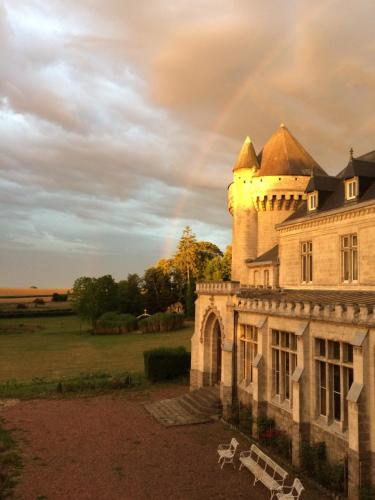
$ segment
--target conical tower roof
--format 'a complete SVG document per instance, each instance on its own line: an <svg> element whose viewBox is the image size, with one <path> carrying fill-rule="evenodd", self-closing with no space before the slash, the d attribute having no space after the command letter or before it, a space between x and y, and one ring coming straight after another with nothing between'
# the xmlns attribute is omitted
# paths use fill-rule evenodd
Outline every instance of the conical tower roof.
<svg viewBox="0 0 375 500"><path fill-rule="evenodd" d="M247 136L243 144L232 171L235 171L244 168L259 168L259 166L257 158L253 144L249 136Z"/></svg>
<svg viewBox="0 0 375 500"><path fill-rule="evenodd" d="M261 176L293 175L304 176L313 174L320 175L328 175L310 155L290 132L284 124L283 123L271 137L264 147L261 156L261 164L259 174Z"/></svg>

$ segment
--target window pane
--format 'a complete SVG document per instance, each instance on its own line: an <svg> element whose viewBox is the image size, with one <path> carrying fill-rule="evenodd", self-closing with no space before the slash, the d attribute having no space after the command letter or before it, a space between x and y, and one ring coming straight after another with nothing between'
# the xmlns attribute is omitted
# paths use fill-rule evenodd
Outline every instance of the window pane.
<svg viewBox="0 0 375 500"><path fill-rule="evenodd" d="M279 332L280 331L274 330L272 332L272 344L275 345L279 345Z"/></svg>
<svg viewBox="0 0 375 500"><path fill-rule="evenodd" d="M358 271L357 254L357 250L353 250L352 253L352 257L353 261L352 263L353 267L352 272L352 279L354 280L358 280Z"/></svg>
<svg viewBox="0 0 375 500"><path fill-rule="evenodd" d="M341 419L341 396L340 389L341 385L340 376L340 367L334 364L333 369L333 413L334 419L340 421Z"/></svg>
<svg viewBox="0 0 375 500"><path fill-rule="evenodd" d="M349 281L349 253L348 251L344 251L343 256L343 277L344 281Z"/></svg>
<svg viewBox="0 0 375 500"><path fill-rule="evenodd" d="M335 341L329 341L329 355L330 359L339 360L340 360L340 343Z"/></svg>
<svg viewBox="0 0 375 500"><path fill-rule="evenodd" d="M326 364L323 362L318 362L319 368L319 390L320 414L322 415L326 415Z"/></svg>
<svg viewBox="0 0 375 500"><path fill-rule="evenodd" d="M297 338L295 334L291 333L290 336L290 349L294 351L298 350L297 349Z"/></svg>
<svg viewBox="0 0 375 500"><path fill-rule="evenodd" d="M289 388L290 372L289 353L285 353L285 367L284 365L285 373L285 383L284 381L285 387L285 397L286 399L290 399L290 386Z"/></svg>
<svg viewBox="0 0 375 500"><path fill-rule="evenodd" d="M351 344L345 343L343 344L344 352L344 361L350 363L354 362L353 361L353 347Z"/></svg>
<svg viewBox="0 0 375 500"><path fill-rule="evenodd" d="M347 381L346 390L346 394L348 393L353 383L353 369L349 368L346 368L347 372Z"/></svg>

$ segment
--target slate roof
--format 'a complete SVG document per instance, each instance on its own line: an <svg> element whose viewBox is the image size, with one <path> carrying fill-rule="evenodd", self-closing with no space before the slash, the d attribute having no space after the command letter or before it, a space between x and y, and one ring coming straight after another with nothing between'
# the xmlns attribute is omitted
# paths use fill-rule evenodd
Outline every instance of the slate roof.
<svg viewBox="0 0 375 500"><path fill-rule="evenodd" d="M375 292L370 291L366 291L310 290L300 290L284 289L280 290L261 288L250 287L241 289L239 294L240 298L267 300L275 300L285 302L308 302L316 304L327 305L341 304L346 305L366 305L369 307L375 307Z"/></svg>
<svg viewBox="0 0 375 500"><path fill-rule="evenodd" d="M259 176L295 175L302 176L308 176L312 174L326 175L325 171L317 163L290 132L283 123L280 126L265 145L259 156L261 160Z"/></svg>
<svg viewBox="0 0 375 500"><path fill-rule="evenodd" d="M310 218L325 212L343 207L355 205L362 202L366 202L375 199L375 151L374 151L357 158L352 158L344 169L336 176L312 176L306 189L308 193L316 190L319 192L318 211L309 212L307 209L307 204L305 201L299 208L299 209L286 219L281 225L303 218ZM357 198L349 201L345 200L345 195L344 180L349 179L355 176L359 178L359 194Z"/></svg>
<svg viewBox="0 0 375 500"><path fill-rule="evenodd" d="M255 259L247 259L246 262L252 264L256 263L269 262L277 262L278 260L279 247L280 246L276 245L275 246Z"/></svg>
<svg viewBox="0 0 375 500"><path fill-rule="evenodd" d="M244 168L259 168L259 165L256 153L252 142L250 138L246 137L236 161L232 171L238 170Z"/></svg>

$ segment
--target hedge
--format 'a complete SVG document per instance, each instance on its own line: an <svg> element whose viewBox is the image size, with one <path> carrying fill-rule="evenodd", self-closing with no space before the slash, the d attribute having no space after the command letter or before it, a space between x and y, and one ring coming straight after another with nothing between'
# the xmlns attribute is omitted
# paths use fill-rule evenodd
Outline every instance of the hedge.
<svg viewBox="0 0 375 500"><path fill-rule="evenodd" d="M144 333L149 333L170 331L180 329L184 326L184 315L180 313L157 313L153 315L139 320L139 326L140 330Z"/></svg>
<svg viewBox="0 0 375 500"><path fill-rule="evenodd" d="M137 319L130 314L122 314L114 312L107 312L102 315L98 320L95 328L93 333L98 334L116 334L127 333L133 331L137 329Z"/></svg>
<svg viewBox="0 0 375 500"><path fill-rule="evenodd" d="M186 351L185 347L181 346L174 348L159 348L148 350L143 353L144 357L144 365L146 378L153 382L165 380L169 380L180 377L189 373L190 367L191 357L190 353Z"/></svg>

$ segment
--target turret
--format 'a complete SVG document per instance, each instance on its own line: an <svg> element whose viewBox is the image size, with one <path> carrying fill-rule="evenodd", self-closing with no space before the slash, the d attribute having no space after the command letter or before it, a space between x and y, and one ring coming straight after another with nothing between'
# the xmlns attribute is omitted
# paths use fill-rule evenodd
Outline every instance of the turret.
<svg viewBox="0 0 375 500"><path fill-rule="evenodd" d="M252 179L257 176L259 168L257 157L252 142L248 136L244 142L233 169L233 180L228 189L228 208L233 217L232 232L232 280L239 281L246 284L248 272L245 260L256 258L257 252L257 213L253 201L252 193L253 189Z"/></svg>
<svg viewBox="0 0 375 500"><path fill-rule="evenodd" d="M263 148L261 163L257 178L253 180L253 202L258 215L257 255L260 256L278 244L278 234L275 226L282 222L294 212L306 197L305 190L311 175L327 175L324 171L282 123Z"/></svg>

